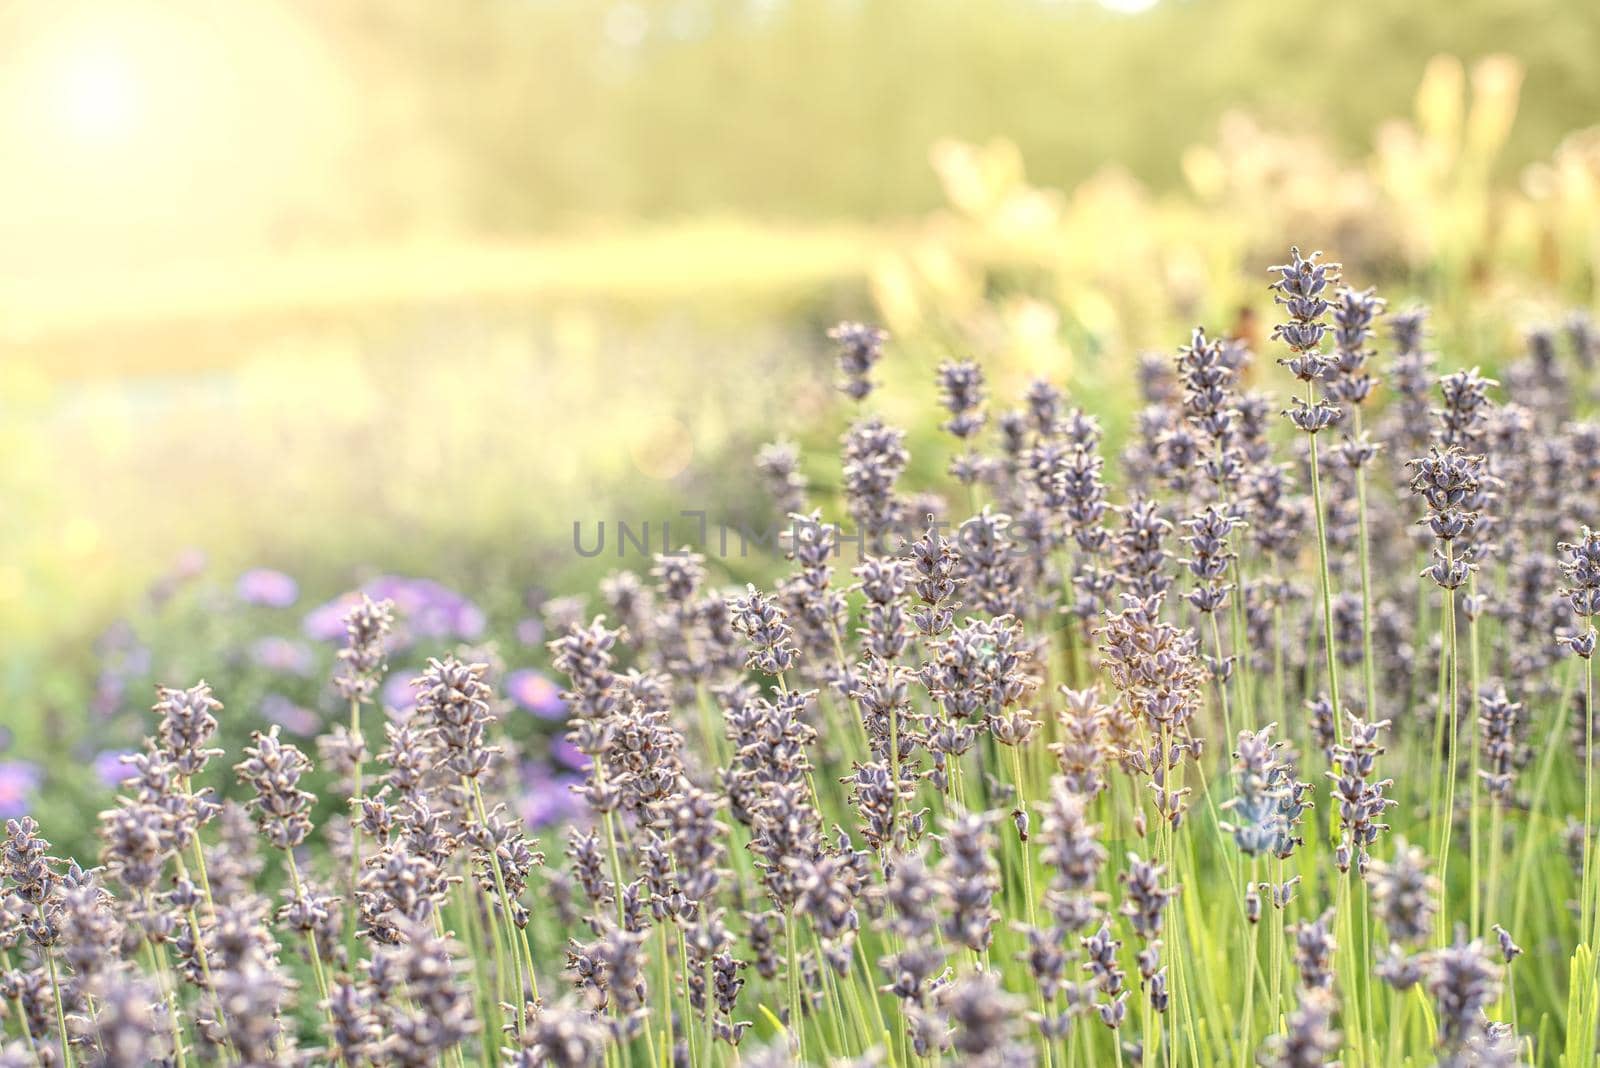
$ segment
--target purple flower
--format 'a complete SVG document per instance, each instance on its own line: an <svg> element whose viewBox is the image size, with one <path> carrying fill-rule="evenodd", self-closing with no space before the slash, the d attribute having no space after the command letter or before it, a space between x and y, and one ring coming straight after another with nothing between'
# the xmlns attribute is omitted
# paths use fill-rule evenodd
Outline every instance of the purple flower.
<svg viewBox="0 0 1600 1068"><path fill-rule="evenodd" d="M268 636L257 640L250 646L250 658L260 667L277 673L307 676L311 673L314 661L314 652L305 643L277 636Z"/></svg>
<svg viewBox="0 0 1600 1068"><path fill-rule="evenodd" d="M120 710L125 694L125 686L121 679L103 674L97 683L94 695L90 701L90 708L99 718L111 718Z"/></svg>
<svg viewBox="0 0 1600 1068"><path fill-rule="evenodd" d="M529 617L518 621L516 628L516 635L520 643L529 647L540 647L543 643L545 636L545 627L540 619Z"/></svg>
<svg viewBox="0 0 1600 1068"><path fill-rule="evenodd" d="M407 712L416 706L417 689L411 685L412 679L410 673L396 672L389 675L382 689L383 702L386 707L397 712Z"/></svg>
<svg viewBox="0 0 1600 1068"><path fill-rule="evenodd" d="M551 741L550 753L555 762L565 767L578 772L587 772L591 763L590 758L579 750L575 745L564 737L557 737Z"/></svg>
<svg viewBox="0 0 1600 1068"><path fill-rule="evenodd" d="M99 781L108 788L115 788L123 782L138 776L136 771L123 757L133 755L131 750L105 750L96 755L93 762L93 767Z"/></svg>
<svg viewBox="0 0 1600 1068"><path fill-rule="evenodd" d="M388 645L391 651L407 647L421 639L440 640L476 640L486 628L485 614L475 603L435 581L397 576L381 576L363 585L360 589L315 608L305 618L303 628L307 637L321 641L344 640L343 618L363 593L375 600L391 599L398 624Z"/></svg>
<svg viewBox="0 0 1600 1068"><path fill-rule="evenodd" d="M299 592L297 582L286 573L268 568L258 568L244 572L237 580L235 590L239 599L248 604L279 608L289 607L297 600Z"/></svg>
<svg viewBox="0 0 1600 1068"><path fill-rule="evenodd" d="M0 765L0 819L20 818L31 810L31 795L41 781L39 769L33 764L23 761L2 761Z"/></svg>
<svg viewBox="0 0 1600 1068"><path fill-rule="evenodd" d="M318 731L321 725L319 717L314 713L281 694L272 693L263 697L260 706L261 715L269 722L278 724L293 733L305 736L313 735Z"/></svg>
<svg viewBox="0 0 1600 1068"><path fill-rule="evenodd" d="M570 775L553 776L539 765L524 765L523 790L517 804L519 814L528 828L537 829L569 821L583 813L583 805L571 788L581 781Z"/></svg>
<svg viewBox="0 0 1600 1068"><path fill-rule="evenodd" d="M551 720L564 720L566 716L566 706L560 695L560 688L542 673L532 669L522 669L510 673L505 680L506 689L509 695L519 706L541 718Z"/></svg>
<svg viewBox="0 0 1600 1068"><path fill-rule="evenodd" d="M318 606L306 615L302 627L303 633L312 640L328 642L333 641L342 641L345 636L344 619L350 609L360 603L360 592L351 592Z"/></svg>
<svg viewBox="0 0 1600 1068"><path fill-rule="evenodd" d="M159 605L171 599L185 585L201 574L207 566L208 558L204 552L196 548L188 548L181 553L171 569L151 583L146 593L153 604Z"/></svg>
<svg viewBox="0 0 1600 1068"><path fill-rule="evenodd" d="M122 709L129 682L147 676L152 666L151 650L140 641L131 625L126 620L117 620L95 642L95 651L99 659L100 669L89 708L98 716L108 719Z"/></svg>
<svg viewBox="0 0 1600 1068"><path fill-rule="evenodd" d="M474 639L481 637L487 626L486 617L482 610L473 602L463 599L453 613L453 624L456 635L464 639Z"/></svg>
<svg viewBox="0 0 1600 1068"><path fill-rule="evenodd" d="M394 576L383 576L367 584L363 590L374 599L390 599L395 603L397 616L405 620L411 638L455 638L471 640L481 636L485 626L484 615L478 607L458 593L430 579L417 579Z"/></svg>

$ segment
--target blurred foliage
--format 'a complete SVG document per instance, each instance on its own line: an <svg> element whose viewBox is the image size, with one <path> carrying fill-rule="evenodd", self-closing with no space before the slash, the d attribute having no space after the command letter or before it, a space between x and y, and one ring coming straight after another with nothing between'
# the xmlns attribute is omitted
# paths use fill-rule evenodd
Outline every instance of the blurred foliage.
<svg viewBox="0 0 1600 1068"><path fill-rule="evenodd" d="M733 372L753 353L789 347L787 339L746 333L737 347L667 325L623 335L578 312L533 322L523 315L486 316L403 317L385 331L302 330L262 345L225 373L56 384L24 367L10 368L0 429L0 490L9 504L0 531L0 617L12 651L25 651L103 620L108 608L129 603L187 549L202 549L222 571L264 564L281 566L328 594L346 588L358 566L493 583L505 568L527 573L573 568L572 523L672 515L680 507L733 508L750 481L716 480L718 455L756 447L755 429L797 403L796 380L816 375L792 359L774 362L783 371L753 382ZM657 359L660 351L694 352L693 366Z"/></svg>
<svg viewBox="0 0 1600 1068"><path fill-rule="evenodd" d="M1502 176L1547 155L1564 134L1600 115L1600 9L1586 0L1428 0L1331 6L1309 0L1162 0L1146 11L1128 15L1088 0L500 0L296 0L362 86L370 108L363 204L369 226L400 228L446 221L500 233L594 218L673 217L710 211L827 219L900 217L936 206L941 192L926 168L926 147L941 137L1012 140L1041 184L1070 187L1112 162L1161 191L1183 183L1182 149L1211 136L1226 113L1243 108L1274 128L1322 140L1341 154L1364 147L1377 123L1406 108L1428 55L1510 53L1526 71L1525 112L1498 165Z"/></svg>
<svg viewBox="0 0 1600 1068"><path fill-rule="evenodd" d="M1272 129L1242 112L1229 113L1216 140L1191 146L1181 154L1186 189L1159 195L1121 170L1107 169L1065 193L1034 182L1015 143L940 141L931 156L950 208L930 214L912 239L876 259L869 284L881 319L919 359L914 373L926 377L943 352L975 351L992 367L998 393L1015 392L1032 374L1064 379L1079 392L1128 391L1133 367L1129 352L1171 348L1187 326L1198 323L1261 343L1270 307L1265 286L1256 282L1293 242L1328 250L1356 277L1379 285L1395 306L1416 299L1433 306L1447 362L1495 366L1520 347L1520 333L1533 323L1554 321L1567 303L1593 307L1600 299L1600 127L1564 136L1548 160L1535 161L1509 180L1497 177L1518 118L1523 71L1512 57L1492 54L1469 67L1446 55L1429 62L1409 115L1381 123L1364 158L1343 158L1317 137Z"/></svg>
<svg viewBox="0 0 1600 1068"><path fill-rule="evenodd" d="M839 315L878 317L898 338L884 372L907 408L885 414L914 425L937 363L955 350L979 355L1002 397L1043 373L1081 393L1127 395L1135 350L1171 347L1195 322L1258 338L1268 305L1262 270L1295 241L1324 247L1397 303L1418 297L1436 306L1446 362L1492 364L1517 347L1521 330L1572 303L1594 304L1600 240L1600 131L1570 133L1548 157L1502 179L1502 158L1527 112L1517 61L1494 55L1469 66L1444 56L1430 62L1407 115L1381 124L1364 156L1345 157L1321 139L1231 112L1218 134L1179 153L1184 187L1159 194L1120 169L1105 170L1065 192L1036 180L1014 141L937 141L930 161L947 206L896 227L801 231L709 223L518 252L464 246L290 260L241 280L195 273L188 283L131 278L121 300L98 303L105 320L37 317L34 332L1 367L0 487L9 506L0 525L0 623L16 649L48 650L57 635L89 632L188 547L202 547L226 567L278 564L328 595L350 584L359 566L431 575L472 589L513 569L552 588L571 582L570 523L625 506L635 519L718 505L736 514L749 485L748 457L762 440L816 426L831 384L821 329ZM837 427L826 425L806 447L817 485L832 484ZM12 660L12 693L31 691L26 662Z"/></svg>

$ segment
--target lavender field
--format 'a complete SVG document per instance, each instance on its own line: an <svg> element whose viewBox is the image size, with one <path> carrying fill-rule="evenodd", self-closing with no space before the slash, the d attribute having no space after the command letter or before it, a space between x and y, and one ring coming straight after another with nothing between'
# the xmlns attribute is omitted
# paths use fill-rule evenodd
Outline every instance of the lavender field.
<svg viewBox="0 0 1600 1068"><path fill-rule="evenodd" d="M1600 127L1589 126L1600 18L1559 0L1352 12L1218 0L793 3L411 4L246 0L235 10L86 3L18 7L0 35L0 348L0 1068L496 1066L500 1068L1267 1068L1600 1065L1600 830L1595 667L1600 611Z"/></svg>
<svg viewBox="0 0 1600 1068"><path fill-rule="evenodd" d="M4 856L8 1061L587 1065L769 1063L1217 1064L1592 1063L1598 1022L1593 669L1600 595L1594 372L1600 341L1585 313L1531 334L1500 380L1439 367L1425 307L1392 308L1321 255L1295 251L1269 274L1277 317L1264 350L1199 328L1171 354L1141 358L1136 426L1121 451L1106 449L1098 416L1042 377L1015 398L992 397L980 362L945 361L922 392L941 409L943 479L913 484L905 431L877 415L877 368L893 344L881 328L845 322L831 330L849 425L837 456L841 515L819 510L796 445L776 441L755 458L789 563L764 586L729 587L723 562L685 547L605 578L594 595L552 599L520 636L547 649L551 673L504 669L476 605L437 583L386 577L303 617L304 638L261 636L248 649L258 669L306 677L326 666L309 642L338 642L329 683L349 718L329 726L279 693L260 698L271 727L239 739L223 697L204 681L158 690L141 747L94 761L118 797L98 816L93 853L62 858L31 815L8 820ZM260 568L238 578L236 597L265 610L290 608L299 592L289 574ZM420 646L427 662L402 672L390 657ZM115 705L121 677L108 669L100 696Z"/></svg>

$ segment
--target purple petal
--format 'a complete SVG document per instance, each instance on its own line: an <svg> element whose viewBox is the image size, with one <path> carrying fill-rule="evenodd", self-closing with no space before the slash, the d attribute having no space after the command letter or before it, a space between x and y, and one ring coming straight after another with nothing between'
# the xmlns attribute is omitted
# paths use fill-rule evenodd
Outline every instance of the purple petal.
<svg viewBox="0 0 1600 1068"><path fill-rule="evenodd" d="M562 720L566 718L566 706L560 695L559 687L542 673L531 669L522 669L510 673L506 679L506 688L509 695L520 707L543 719Z"/></svg>
<svg viewBox="0 0 1600 1068"><path fill-rule="evenodd" d="M96 775L103 785L113 788L126 781L137 776L137 772L124 758L134 754L129 750L107 750L96 755L93 764Z"/></svg>
<svg viewBox="0 0 1600 1068"><path fill-rule="evenodd" d="M289 607L298 599L299 591L297 582L285 572L267 568L260 568L247 571L238 577L235 588L237 597L246 603L277 608Z"/></svg>
<svg viewBox="0 0 1600 1068"><path fill-rule="evenodd" d="M23 761L0 761L0 819L18 818L30 813L32 805L32 795L41 781L40 772L36 765Z"/></svg>

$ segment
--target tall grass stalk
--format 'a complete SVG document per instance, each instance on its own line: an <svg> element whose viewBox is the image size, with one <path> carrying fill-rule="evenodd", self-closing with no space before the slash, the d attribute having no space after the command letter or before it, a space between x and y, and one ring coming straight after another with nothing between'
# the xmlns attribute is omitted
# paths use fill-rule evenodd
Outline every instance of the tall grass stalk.
<svg viewBox="0 0 1600 1068"><path fill-rule="evenodd" d="M1458 762L1458 696L1455 589L1451 587L1443 591L1441 659L1444 666L1444 683L1438 715L1446 733L1446 757L1442 771L1444 777L1443 802L1437 816L1440 825L1438 842L1435 852L1439 859L1439 918L1436 926L1441 946L1447 943L1450 936L1449 909L1449 865L1454 828L1455 796ZM1454 542L1446 541L1447 566L1454 563Z"/></svg>
<svg viewBox="0 0 1600 1068"><path fill-rule="evenodd" d="M1323 623L1323 642L1329 694L1333 705L1335 737L1339 744L1343 742L1343 707L1340 696L1334 633L1332 599L1332 584L1328 556L1328 544L1319 466L1319 451L1316 433L1308 434L1310 477L1312 489L1312 506L1316 532L1319 578ZM1314 407L1317 402L1315 379L1307 381L1307 403Z"/></svg>

